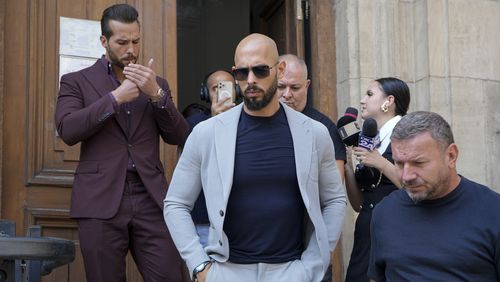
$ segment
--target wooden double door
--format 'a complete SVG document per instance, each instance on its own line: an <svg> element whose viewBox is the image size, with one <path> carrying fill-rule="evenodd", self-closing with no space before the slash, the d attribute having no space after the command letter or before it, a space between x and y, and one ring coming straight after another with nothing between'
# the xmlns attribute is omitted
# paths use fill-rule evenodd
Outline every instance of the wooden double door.
<svg viewBox="0 0 500 282"><path fill-rule="evenodd" d="M60 17L99 20L104 9L115 3L130 3L138 9L143 36L139 61L146 62L145 58L153 57L157 63L155 71L169 81L175 101L177 100L177 66L182 63L177 61L177 4L175 0L136 0L132 1L102 0L8 0L0 2L0 107L2 114L0 121L0 180L0 218L14 220L17 225L17 236L24 236L29 225L42 225L42 235L71 239L78 246L74 263L56 269L49 275L44 277L43 281L86 281L82 259L79 249L76 223L69 218L69 207L73 174L79 159L79 144L69 148L57 135L53 118L59 83L59 29ZM249 1L248 12L258 16L252 23L252 30L270 34L278 43L282 52L294 53L304 56L304 41L302 20L297 4L303 1L282 0L272 1ZM170 179L176 161L176 148L162 144L161 157ZM129 257L127 272L128 281L143 281ZM77 40L74 42L81 47L88 43ZM333 110L330 114L335 117L337 111Z"/></svg>

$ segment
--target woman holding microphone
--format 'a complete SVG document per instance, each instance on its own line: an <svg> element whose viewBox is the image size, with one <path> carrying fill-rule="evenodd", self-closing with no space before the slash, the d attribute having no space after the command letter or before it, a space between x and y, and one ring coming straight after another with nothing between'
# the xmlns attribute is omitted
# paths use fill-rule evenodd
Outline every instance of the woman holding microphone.
<svg viewBox="0 0 500 282"><path fill-rule="evenodd" d="M365 121L370 118L376 121L380 142L377 148L370 150L360 147L347 148L347 160L345 168L347 194L352 207L359 214L355 223L354 243L345 281L369 281L367 273L370 251L370 223L373 208L386 196L401 186L392 158L392 153L390 145L390 136L395 125L408 110L410 102L410 95L408 85L403 81L393 77L375 79L369 86L365 95L361 100L361 116ZM356 167L353 162L353 157L357 162Z"/></svg>

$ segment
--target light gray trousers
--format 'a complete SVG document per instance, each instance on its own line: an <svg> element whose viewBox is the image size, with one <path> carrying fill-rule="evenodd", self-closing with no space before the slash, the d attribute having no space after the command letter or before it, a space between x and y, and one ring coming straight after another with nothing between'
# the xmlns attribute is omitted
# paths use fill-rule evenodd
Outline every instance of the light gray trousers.
<svg viewBox="0 0 500 282"><path fill-rule="evenodd" d="M206 282L232 282L236 281L241 282L310 282L312 278L309 278L303 265L300 260L290 261L290 262L275 264L264 263L248 264L236 264L228 262L222 263L215 261L212 264L209 270Z"/></svg>

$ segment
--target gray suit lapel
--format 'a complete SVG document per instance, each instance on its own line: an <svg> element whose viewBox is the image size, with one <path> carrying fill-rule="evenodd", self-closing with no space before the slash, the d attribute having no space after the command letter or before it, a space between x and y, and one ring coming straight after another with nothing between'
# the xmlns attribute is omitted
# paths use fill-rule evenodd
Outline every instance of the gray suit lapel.
<svg viewBox="0 0 500 282"><path fill-rule="evenodd" d="M215 117L216 119L214 132L215 138L214 137L217 161L220 178L223 186L224 199L227 203L231 189L233 180L235 153L237 129L242 107L242 103L240 105L226 112Z"/></svg>
<svg viewBox="0 0 500 282"><path fill-rule="evenodd" d="M312 155L313 139L311 125L312 127L310 120L305 116L295 111L291 108L283 104L282 104L285 110L293 141L297 177L299 188L307 209L309 205L309 200L306 189L307 187L307 182L309 175Z"/></svg>

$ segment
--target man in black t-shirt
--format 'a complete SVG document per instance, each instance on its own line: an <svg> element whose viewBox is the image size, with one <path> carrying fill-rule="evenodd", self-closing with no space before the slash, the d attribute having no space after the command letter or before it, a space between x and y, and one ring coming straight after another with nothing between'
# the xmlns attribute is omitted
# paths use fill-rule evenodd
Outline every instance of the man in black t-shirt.
<svg viewBox="0 0 500 282"><path fill-rule="evenodd" d="M374 209L371 228L371 251L368 275L372 280L381 281L500 281L500 195L488 188L465 178L457 173L456 166L458 155L458 148L454 141L450 125L436 113L420 111L411 113L403 117L394 128L391 139L391 143L394 162L399 173L403 189L394 192L382 200Z"/></svg>
<svg viewBox="0 0 500 282"><path fill-rule="evenodd" d="M283 76L278 83L278 95L280 95L280 100L289 106L315 120L320 122L327 127L334 145L336 162L340 174L343 180L344 178L344 164L346 160L346 149L338 132L338 130L334 122L329 118L317 110L307 103L307 96L308 88L311 82L308 78L308 72L306 64L303 60L292 54L287 54L279 56L279 60L286 62L286 68ZM332 266L330 265L324 278L322 281L332 281Z"/></svg>
<svg viewBox="0 0 500 282"><path fill-rule="evenodd" d="M280 55L279 60L286 62L286 68L283 77L278 80L278 95L281 97L280 100L297 111L298 111L315 120L320 122L327 127L334 144L336 162L341 176L344 180L344 164L346 160L346 150L335 124L332 120L322 113L317 110L311 105L307 104L307 93L311 80L307 78L308 74L307 66L303 60L292 54Z"/></svg>

